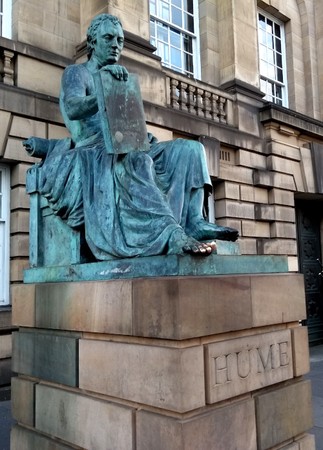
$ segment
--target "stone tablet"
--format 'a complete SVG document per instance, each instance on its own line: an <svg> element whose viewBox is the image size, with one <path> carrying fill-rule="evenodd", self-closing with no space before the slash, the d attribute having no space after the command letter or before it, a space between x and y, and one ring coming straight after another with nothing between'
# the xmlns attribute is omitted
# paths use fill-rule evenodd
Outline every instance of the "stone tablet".
<svg viewBox="0 0 323 450"><path fill-rule="evenodd" d="M115 154L124 154L133 151L145 151L149 150L149 145L142 100L137 76L130 73L127 81L119 80L115 79L108 71L95 72L94 77L98 101L99 110L101 117L101 123L107 152Z"/></svg>

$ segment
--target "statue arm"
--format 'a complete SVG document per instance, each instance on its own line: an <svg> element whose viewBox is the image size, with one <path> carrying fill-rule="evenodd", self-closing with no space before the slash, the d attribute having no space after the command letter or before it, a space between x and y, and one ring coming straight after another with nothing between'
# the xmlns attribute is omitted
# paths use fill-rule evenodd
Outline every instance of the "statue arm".
<svg viewBox="0 0 323 450"><path fill-rule="evenodd" d="M98 111L97 98L95 94L89 93L90 77L87 71L80 66L70 66L64 72L62 80L62 92L61 99L64 103L65 110L67 115L70 120L77 120L84 119L95 114Z"/></svg>

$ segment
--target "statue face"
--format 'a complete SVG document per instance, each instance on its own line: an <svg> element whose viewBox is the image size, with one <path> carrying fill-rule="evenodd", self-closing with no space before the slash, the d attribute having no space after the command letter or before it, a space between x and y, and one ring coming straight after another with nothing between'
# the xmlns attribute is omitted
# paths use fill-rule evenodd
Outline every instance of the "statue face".
<svg viewBox="0 0 323 450"><path fill-rule="evenodd" d="M93 45L93 51L92 55L96 58L100 66L116 63L119 59L122 50L124 45L124 34L122 29L119 24L114 24L108 20L103 22L102 22L98 30L97 29L96 41Z"/></svg>

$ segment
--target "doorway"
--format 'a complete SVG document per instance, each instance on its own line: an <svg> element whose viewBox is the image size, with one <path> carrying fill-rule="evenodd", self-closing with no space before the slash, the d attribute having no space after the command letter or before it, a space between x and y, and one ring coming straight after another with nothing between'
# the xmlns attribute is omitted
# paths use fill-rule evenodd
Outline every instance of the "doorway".
<svg viewBox="0 0 323 450"><path fill-rule="evenodd" d="M309 338L310 345L315 345L323 342L323 273L321 276L322 268L320 262L322 262L321 237L321 223L323 219L323 202L312 200L296 200L297 225L298 235L299 267L300 272L304 274L305 290L307 313L306 325L308 326Z"/></svg>

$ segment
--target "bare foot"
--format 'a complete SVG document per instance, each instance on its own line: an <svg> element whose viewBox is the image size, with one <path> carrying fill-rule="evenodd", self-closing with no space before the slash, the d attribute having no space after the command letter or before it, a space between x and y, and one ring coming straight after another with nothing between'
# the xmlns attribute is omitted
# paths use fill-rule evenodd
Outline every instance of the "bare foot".
<svg viewBox="0 0 323 450"><path fill-rule="evenodd" d="M173 233L169 241L168 250L167 254L178 254L185 253L190 254L194 256L207 256L216 250L216 243L213 241L208 243L200 242L195 239L191 237L186 235L183 229L180 228Z"/></svg>
<svg viewBox="0 0 323 450"><path fill-rule="evenodd" d="M214 241L209 243L201 243L198 242L191 245L188 244L183 247L183 252L186 253L193 255L207 256L216 250L216 244Z"/></svg>
<svg viewBox="0 0 323 450"><path fill-rule="evenodd" d="M199 241L204 240L211 240L216 239L228 241L236 241L239 236L239 234L237 230L229 227L225 227L205 221L204 219L200 219L193 224L188 227L187 234L195 239Z"/></svg>

